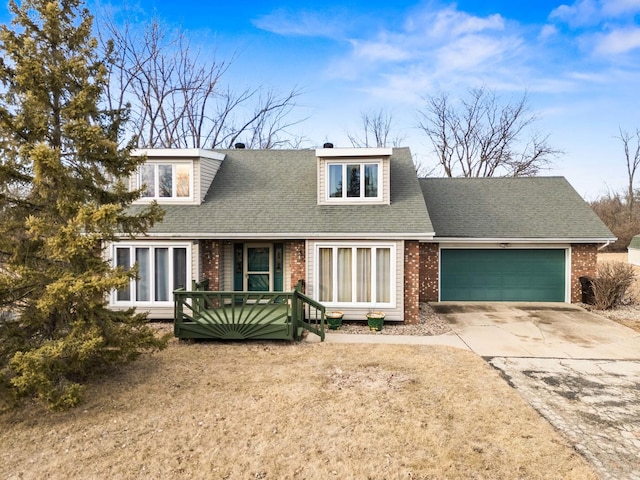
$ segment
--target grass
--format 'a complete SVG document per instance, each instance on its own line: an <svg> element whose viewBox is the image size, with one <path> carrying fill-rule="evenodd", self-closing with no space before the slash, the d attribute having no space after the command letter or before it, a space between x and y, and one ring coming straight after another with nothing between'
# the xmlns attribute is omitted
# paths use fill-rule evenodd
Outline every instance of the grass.
<svg viewBox="0 0 640 480"><path fill-rule="evenodd" d="M47 413L34 405L0 418L0 479L62 478L67 479L138 478L275 479L456 479L539 478L596 479L592 469L547 422L522 400L490 366L472 353L447 347L379 345L354 345L271 342L224 343L212 342L189 343L173 340L167 350L145 357L88 390L86 404L66 413Z"/></svg>

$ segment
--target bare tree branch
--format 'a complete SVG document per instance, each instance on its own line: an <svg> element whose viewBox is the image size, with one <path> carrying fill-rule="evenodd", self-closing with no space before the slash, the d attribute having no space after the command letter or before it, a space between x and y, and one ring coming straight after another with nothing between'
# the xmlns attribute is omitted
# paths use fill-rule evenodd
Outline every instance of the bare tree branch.
<svg viewBox="0 0 640 480"><path fill-rule="evenodd" d="M461 99L459 108L453 107L446 93L425 98L426 105L423 110L417 111L420 119L418 126L430 140L438 159L438 163L446 176L484 177L499 176L530 176L538 174L540 170L549 166L552 159L562 153L548 144L548 137L534 133L528 141L523 143L523 139L537 118L530 110L526 93L516 102L503 105L493 91L482 88L469 90L469 97Z"/></svg>
<svg viewBox="0 0 640 480"><path fill-rule="evenodd" d="M405 136L399 136L391 137L393 121L393 115L383 109L377 111L361 112L362 131L358 134L347 132L347 135L353 147L375 147L400 146L405 139Z"/></svg>
<svg viewBox="0 0 640 480"><path fill-rule="evenodd" d="M619 127L619 136L617 137L622 143L624 151L628 177L627 194L627 207L630 221L633 217L634 206L634 180L637 169L640 164L640 129L637 128L634 135L628 132ZM635 149L632 143L635 136Z"/></svg>
<svg viewBox="0 0 640 480"><path fill-rule="evenodd" d="M288 120L296 107L296 100L302 93L295 87L283 94L257 87L235 93L221 81L234 58L227 62L218 62L214 56L204 55L201 51L192 49L185 33L181 30L173 31L155 19L140 28L128 21L116 23L113 19L104 19L102 23L101 39L106 49L110 48L116 61L110 72L109 106L112 111L124 110L130 105L132 132L137 146L155 148L230 148L237 141L244 140L250 147L272 148L296 141L287 129L303 120Z"/></svg>

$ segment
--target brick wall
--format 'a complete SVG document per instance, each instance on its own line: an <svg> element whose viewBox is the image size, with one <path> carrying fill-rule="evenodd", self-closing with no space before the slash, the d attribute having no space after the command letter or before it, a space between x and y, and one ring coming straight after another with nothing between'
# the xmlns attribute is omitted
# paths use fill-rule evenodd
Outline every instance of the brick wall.
<svg viewBox="0 0 640 480"><path fill-rule="evenodd" d="M404 246L404 322L408 324L414 324L419 322L419 303L420 281L420 250L418 241L405 241Z"/></svg>
<svg viewBox="0 0 640 480"><path fill-rule="evenodd" d="M200 243L201 267L202 271L201 273L202 279L209 279L209 290L216 291L220 290L221 247L220 240L202 240Z"/></svg>
<svg viewBox="0 0 640 480"><path fill-rule="evenodd" d="M288 242L290 254L291 288L294 288L299 280L303 280L303 293L305 292L306 268L306 257L305 240L293 240Z"/></svg>
<svg viewBox="0 0 640 480"><path fill-rule="evenodd" d="M571 244L571 303L581 302L581 287L579 279L582 276L594 277L596 272L597 256L597 244Z"/></svg>
<svg viewBox="0 0 640 480"><path fill-rule="evenodd" d="M439 245L435 243L420 243L420 295L419 293L420 302L437 302L439 298Z"/></svg>

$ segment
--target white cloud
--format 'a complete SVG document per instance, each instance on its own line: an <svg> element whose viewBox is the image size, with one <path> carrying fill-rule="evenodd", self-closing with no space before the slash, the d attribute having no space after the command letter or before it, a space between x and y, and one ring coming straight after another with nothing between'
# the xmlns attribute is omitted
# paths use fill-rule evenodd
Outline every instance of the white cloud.
<svg viewBox="0 0 640 480"><path fill-rule="evenodd" d="M361 40L352 40L351 42L353 49L353 55L358 58L374 62L378 61L385 62L395 62L407 60L411 55L408 49L404 46L402 41L398 41L390 38L384 34L380 39L371 41Z"/></svg>
<svg viewBox="0 0 640 480"><path fill-rule="evenodd" d="M451 37L456 37L491 30L503 30L505 26L504 18L498 14L491 15L487 17L481 17L473 16L465 12L461 12L457 10L452 6L437 12L427 12L425 20L427 24L432 26L428 28L429 35L436 38Z"/></svg>
<svg viewBox="0 0 640 480"><path fill-rule="evenodd" d="M467 35L440 48L437 53L438 65L442 70L460 72L458 73L468 72L479 68L483 70L488 66L497 62L508 52L519 48L515 39L515 44L502 38L492 38L479 35Z"/></svg>
<svg viewBox="0 0 640 480"><path fill-rule="evenodd" d="M640 12L640 0L602 0L602 10L605 15L609 17L616 17L629 14Z"/></svg>
<svg viewBox="0 0 640 480"><path fill-rule="evenodd" d="M554 37L558 34L558 30L556 26L548 24L547 24L542 27L538 36L539 39L546 39Z"/></svg>
<svg viewBox="0 0 640 480"><path fill-rule="evenodd" d="M596 36L596 40L595 53L601 55L613 55L625 53L640 48L640 28L636 27L637 28L629 28L614 30L610 32Z"/></svg>
<svg viewBox="0 0 640 480"><path fill-rule="evenodd" d="M333 15L322 15L318 12L302 11L293 13L282 10L277 11L255 19L251 21L257 28L281 35L286 36L299 36L318 37L339 38L344 36L343 26L338 22L334 21L328 17Z"/></svg>
<svg viewBox="0 0 640 480"><path fill-rule="evenodd" d="M613 64L618 60L617 56L626 54L640 48L640 31L635 17L640 11L640 0L576 0L572 5L562 5L551 12L548 19L560 23L564 23L577 31L570 31L566 39L575 42L583 51L590 52L597 57L607 57Z"/></svg>
<svg viewBox="0 0 640 480"><path fill-rule="evenodd" d="M599 6L595 0L578 0L571 5L563 4L553 10L549 16L550 19L566 23L574 28L583 26L596 25L601 21L601 12Z"/></svg>
<svg viewBox="0 0 640 480"><path fill-rule="evenodd" d="M510 91L521 91L529 86L529 75L523 72L532 68L526 64L530 56L519 26L516 22L508 22L500 15L476 16L457 10L455 5L437 10L425 7L407 13L407 18L403 25L395 29L388 27L372 37L364 35L350 40L351 50L344 55L334 59L325 73L332 79L346 79L359 82L358 89L376 97L410 103L423 96L438 89L451 90L485 85Z"/></svg>
<svg viewBox="0 0 640 480"><path fill-rule="evenodd" d="M595 26L600 24L605 21L610 20L628 21L633 14L640 12L640 0L577 0L571 5L564 4L553 10L549 16L550 20L566 23L573 28Z"/></svg>

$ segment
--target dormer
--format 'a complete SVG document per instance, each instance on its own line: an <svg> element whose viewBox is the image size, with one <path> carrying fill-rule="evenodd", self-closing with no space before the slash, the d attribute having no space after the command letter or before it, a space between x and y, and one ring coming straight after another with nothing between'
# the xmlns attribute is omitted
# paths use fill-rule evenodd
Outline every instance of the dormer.
<svg viewBox="0 0 640 480"><path fill-rule="evenodd" d="M142 197L134 203L147 203L154 200L161 204L187 204L196 205L201 204L225 156L217 152L200 149L138 149L131 152L131 156L145 156L147 160L130 179L130 185L131 189L143 188Z"/></svg>
<svg viewBox="0 0 640 480"><path fill-rule="evenodd" d="M390 158L392 154L392 148L322 148L316 150L318 174L318 205L390 204Z"/></svg>

